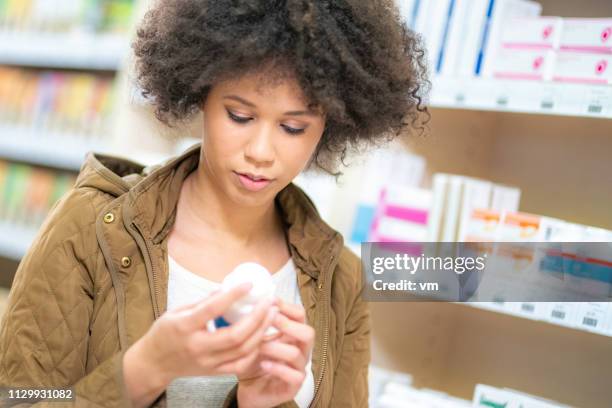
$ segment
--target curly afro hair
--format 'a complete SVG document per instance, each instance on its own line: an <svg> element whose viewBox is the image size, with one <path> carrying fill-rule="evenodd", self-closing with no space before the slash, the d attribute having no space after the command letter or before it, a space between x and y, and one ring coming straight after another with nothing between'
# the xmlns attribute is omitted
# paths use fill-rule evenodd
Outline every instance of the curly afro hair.
<svg viewBox="0 0 612 408"><path fill-rule="evenodd" d="M396 136L412 133L413 129L423 130L429 114L423 100L429 88L423 42L419 35L406 27L393 0L160 0L147 12L139 27L133 45L136 58L136 79L144 97L152 101L157 119L169 126L188 118L200 109L211 87L218 81L273 67L275 77L280 78L285 73L293 76L301 87L310 108L318 107L326 114L326 127L312 160L319 167L330 174L344 160L349 149L391 140Z"/></svg>

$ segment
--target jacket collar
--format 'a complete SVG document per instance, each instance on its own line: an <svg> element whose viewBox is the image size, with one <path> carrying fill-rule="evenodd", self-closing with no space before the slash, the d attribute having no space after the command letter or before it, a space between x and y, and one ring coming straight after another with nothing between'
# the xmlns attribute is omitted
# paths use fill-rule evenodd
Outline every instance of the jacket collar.
<svg viewBox="0 0 612 408"><path fill-rule="evenodd" d="M156 166L146 167L130 161L111 156L89 153L86 162L83 166L77 184L94 186L117 196L127 193L123 209L123 219L125 224L135 223L146 239L150 239L154 244L159 244L165 239L173 224L181 186L186 177L198 167L202 144L197 144L178 156ZM279 192L275 200L285 225L290 251L295 264L314 279L318 279L320 271L324 271L336 259L343 246L343 237L323 221L307 195L295 183L291 183ZM87 173L95 172L95 176L87 177Z"/></svg>

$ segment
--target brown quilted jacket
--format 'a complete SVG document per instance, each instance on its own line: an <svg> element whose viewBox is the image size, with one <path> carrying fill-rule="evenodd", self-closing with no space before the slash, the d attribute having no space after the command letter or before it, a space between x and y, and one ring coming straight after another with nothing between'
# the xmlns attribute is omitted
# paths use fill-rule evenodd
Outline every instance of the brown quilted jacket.
<svg viewBox="0 0 612 408"><path fill-rule="evenodd" d="M82 167L74 188L54 206L17 271L0 329L0 384L5 386L54 387L74 387L77 406L110 407L131 407L122 378L122 358L126 349L141 337L166 309L168 272L167 237L174 220L179 191L183 180L198 165L201 145L196 145L183 154L160 165L146 167L130 161L107 155L89 153ZM369 310L360 295L363 286L359 259L344 246L342 236L322 221L312 203L301 189L291 183L276 196L284 218L292 258L296 266L300 291L308 320L317 333L311 362L316 389L312 407L366 407L368 398L367 372L370 355L369 340ZM235 386L226 401L226 406L236 406ZM166 398L164 392L152 406L166 407ZM282 407L297 407L291 400Z"/></svg>

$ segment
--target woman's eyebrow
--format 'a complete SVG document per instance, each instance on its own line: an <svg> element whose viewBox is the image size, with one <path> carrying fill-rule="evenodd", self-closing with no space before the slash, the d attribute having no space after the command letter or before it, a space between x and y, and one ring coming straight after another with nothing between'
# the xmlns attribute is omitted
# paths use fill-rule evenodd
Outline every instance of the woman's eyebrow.
<svg viewBox="0 0 612 408"><path fill-rule="evenodd" d="M228 95L223 97L223 99L227 99L234 100L252 108L256 108L255 104L239 96L235 95ZM307 111L299 110L297 111L289 111L284 113L284 115L293 116L315 116L318 114L314 111Z"/></svg>
<svg viewBox="0 0 612 408"><path fill-rule="evenodd" d="M228 96L224 96L223 99L229 99L237 101L243 104L252 108L256 108L256 106L254 103L250 102L245 99L235 95L226 95Z"/></svg>

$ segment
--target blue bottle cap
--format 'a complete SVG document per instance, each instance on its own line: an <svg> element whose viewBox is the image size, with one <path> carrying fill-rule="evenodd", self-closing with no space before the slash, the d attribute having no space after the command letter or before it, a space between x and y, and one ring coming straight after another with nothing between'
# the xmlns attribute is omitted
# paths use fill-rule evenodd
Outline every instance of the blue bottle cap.
<svg viewBox="0 0 612 408"><path fill-rule="evenodd" d="M214 320L215 327L218 329L223 327L227 327L231 325L228 321L227 321L221 316L220 316L215 319Z"/></svg>

